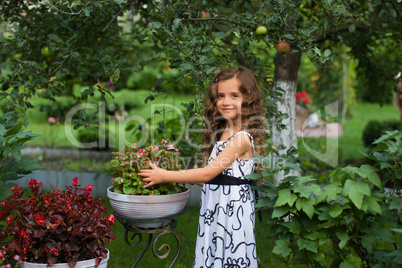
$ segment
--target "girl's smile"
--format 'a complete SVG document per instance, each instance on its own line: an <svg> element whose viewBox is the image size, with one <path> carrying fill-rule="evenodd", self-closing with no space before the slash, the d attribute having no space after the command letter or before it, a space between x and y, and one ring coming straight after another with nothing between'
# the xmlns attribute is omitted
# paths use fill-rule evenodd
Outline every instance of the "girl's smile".
<svg viewBox="0 0 402 268"><path fill-rule="evenodd" d="M243 97L239 89L240 83L237 78L232 78L227 80L221 81L218 84L217 95L217 99L216 106L219 113L222 116L227 120L233 120L237 119L239 114L241 114L241 109L243 101ZM236 121L231 123L236 124Z"/></svg>

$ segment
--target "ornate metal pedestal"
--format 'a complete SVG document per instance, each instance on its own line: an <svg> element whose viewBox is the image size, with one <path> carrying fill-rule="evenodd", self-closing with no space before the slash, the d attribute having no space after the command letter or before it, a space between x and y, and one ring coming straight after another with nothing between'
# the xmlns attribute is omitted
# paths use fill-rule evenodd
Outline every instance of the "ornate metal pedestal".
<svg viewBox="0 0 402 268"><path fill-rule="evenodd" d="M180 254L181 250L181 243L180 239L176 233L171 230L177 226L177 222L174 218L184 213L186 209L184 209L181 212L164 219L164 221L161 227L153 228L148 228L136 227L128 224L127 220L120 216L114 213L114 215L119 222L124 225L125 231L124 237L127 244L131 246L138 246L142 243L143 235L148 235L148 239L139 255L131 267L132 268L136 267L139 262L151 244L152 244L152 252L155 257L159 259L164 259L169 256L171 247L166 243L162 244L157 250L156 245L160 237L171 234L176 239L177 245L177 251L175 256L171 263L170 262L169 268L173 267L177 260ZM165 248L165 253L161 253ZM149 220L143 220L145 221L149 222ZM158 219L159 222L162 219Z"/></svg>

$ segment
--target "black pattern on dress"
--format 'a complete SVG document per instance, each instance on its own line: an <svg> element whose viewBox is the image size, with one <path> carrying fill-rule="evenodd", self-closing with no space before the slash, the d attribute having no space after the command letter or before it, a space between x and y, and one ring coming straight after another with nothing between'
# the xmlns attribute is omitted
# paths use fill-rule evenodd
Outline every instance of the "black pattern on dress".
<svg viewBox="0 0 402 268"><path fill-rule="evenodd" d="M254 231L254 198L251 186L249 184L239 185L222 185L204 184L201 196L201 203L195 256L193 264L193 268L229 268L258 267ZM254 159L244 160L237 159L222 174L232 176L244 179L243 176L253 172L255 163ZM241 131L232 136L226 141L218 141L215 145L211 154L208 162L212 161L216 156L224 150L231 139L236 135L242 133L246 133L250 139L254 150L254 143L251 135L247 132Z"/></svg>

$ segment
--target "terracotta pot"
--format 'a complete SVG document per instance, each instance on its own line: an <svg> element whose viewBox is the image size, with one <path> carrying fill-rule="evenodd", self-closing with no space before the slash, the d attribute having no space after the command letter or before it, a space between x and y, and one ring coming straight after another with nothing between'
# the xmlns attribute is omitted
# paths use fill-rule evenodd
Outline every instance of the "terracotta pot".
<svg viewBox="0 0 402 268"><path fill-rule="evenodd" d="M305 127L304 124L308 125L307 124L307 120L309 115L309 110L306 108L299 105L296 105L296 129L298 130L302 130L303 126Z"/></svg>
<svg viewBox="0 0 402 268"><path fill-rule="evenodd" d="M51 265L45 264L25 262L21 263L21 268L70 268L70 266L66 263L59 263ZM88 260L78 261L74 267L75 268L94 268L95 266L95 262L96 258ZM107 268L108 261L110 253L108 249L107 257L106 259L102 259L101 263L98 266L98 268Z"/></svg>
<svg viewBox="0 0 402 268"><path fill-rule="evenodd" d="M107 188L107 194L115 216L126 220L128 224L136 227L149 228L153 228L162 227L168 224L172 218L184 210L189 196L189 189L185 188L185 191L176 194L152 196L142 195L130 195L114 193L112 187Z"/></svg>

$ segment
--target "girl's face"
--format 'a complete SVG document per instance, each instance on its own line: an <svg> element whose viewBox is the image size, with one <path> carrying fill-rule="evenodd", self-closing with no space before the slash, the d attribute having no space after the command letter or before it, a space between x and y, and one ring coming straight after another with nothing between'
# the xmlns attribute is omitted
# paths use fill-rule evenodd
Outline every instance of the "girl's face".
<svg viewBox="0 0 402 268"><path fill-rule="evenodd" d="M218 82L217 93L217 99L216 106L220 115L224 117L227 120L231 120L235 124L234 120L238 118L238 114L240 114L243 101L243 96L239 90L240 86L240 81L236 78L232 78L230 79Z"/></svg>

